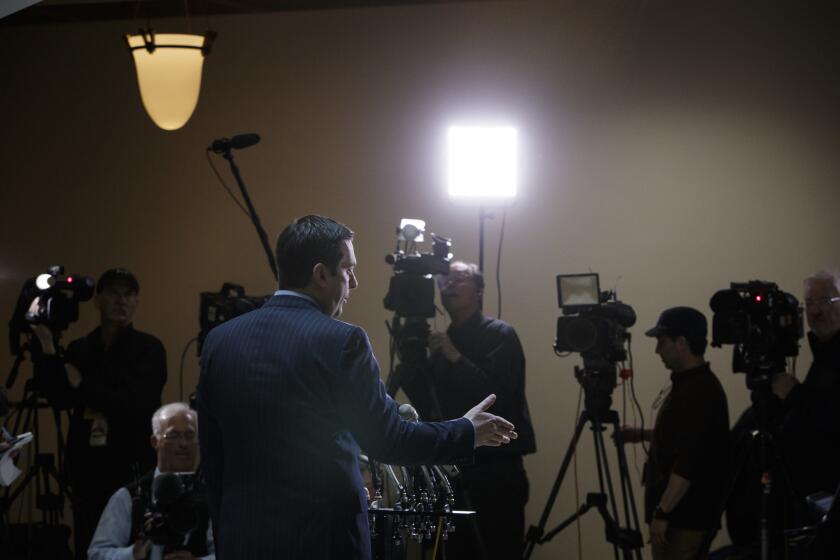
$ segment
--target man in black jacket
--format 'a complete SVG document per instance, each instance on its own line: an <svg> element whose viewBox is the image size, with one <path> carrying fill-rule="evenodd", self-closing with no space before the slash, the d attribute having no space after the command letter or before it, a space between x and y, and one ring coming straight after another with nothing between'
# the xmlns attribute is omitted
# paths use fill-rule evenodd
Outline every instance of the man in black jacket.
<svg viewBox="0 0 840 560"><path fill-rule="evenodd" d="M63 354L59 353L54 333L43 325L32 325L42 350L35 360L35 375L51 406L72 410L66 450L66 468L74 502L75 545L77 557L83 558L100 515L111 495L120 487L155 465L155 454L148 444L151 433L148 420L161 404L161 393L167 377L165 351L161 342L153 336L134 330L132 324L138 303L139 284L133 274L121 268L107 270L98 280L95 301L100 313L100 326L86 336L72 342Z"/></svg>
<svg viewBox="0 0 840 560"><path fill-rule="evenodd" d="M801 498L818 491L834 493L840 481L840 278L835 274L820 272L805 280L804 298L807 321L810 329L808 337L813 356L813 362L803 382L799 383L794 377L786 373L776 374L772 384L773 391L782 401L784 415L779 434L783 457L796 494Z"/></svg>
<svg viewBox="0 0 840 560"><path fill-rule="evenodd" d="M707 324L705 316L697 310L685 306L664 310L655 326L645 334L657 338L656 351L671 374L671 388L658 411L653 430L622 429L622 440L626 442L651 441L649 457L645 470L645 517L650 526L653 560L675 560L705 558L713 537L720 525L720 519L728 488L730 461L729 426L727 399L720 383L703 357L706 346Z"/></svg>
<svg viewBox="0 0 840 560"><path fill-rule="evenodd" d="M430 364L429 371L416 374L406 379L403 388L424 418L434 420L453 416L486 393L498 395L494 410L517 426L519 438L506 446L476 450L474 464L462 467L462 486L466 500L461 506L476 511L480 539L473 539L466 527L458 531L453 541L453 549L468 550L472 558L506 559L519 557L522 553L525 525L524 510L529 494L529 484L523 465L523 456L536 451L535 438L525 394L525 359L521 344L513 327L503 321L484 316L481 311L484 283L483 275L475 264L458 261L451 263L449 275L439 277L441 300L452 321L446 333L434 332L429 335Z"/></svg>

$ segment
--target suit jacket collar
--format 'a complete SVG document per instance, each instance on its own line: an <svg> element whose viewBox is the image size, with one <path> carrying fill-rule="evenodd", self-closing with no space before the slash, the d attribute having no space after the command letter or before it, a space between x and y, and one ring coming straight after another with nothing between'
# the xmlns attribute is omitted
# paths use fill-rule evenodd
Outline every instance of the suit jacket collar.
<svg viewBox="0 0 840 560"><path fill-rule="evenodd" d="M316 310L322 312L320 307L315 300L307 296L302 296L287 294L275 294L265 303L263 307L275 307L298 308L311 308Z"/></svg>

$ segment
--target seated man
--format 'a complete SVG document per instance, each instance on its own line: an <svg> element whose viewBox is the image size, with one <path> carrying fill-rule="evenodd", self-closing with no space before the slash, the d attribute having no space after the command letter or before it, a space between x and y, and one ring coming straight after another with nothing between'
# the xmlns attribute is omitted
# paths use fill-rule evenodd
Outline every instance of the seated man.
<svg viewBox="0 0 840 560"><path fill-rule="evenodd" d="M137 482L114 493L102 514L88 550L88 560L126 560L147 558L151 560L191 560L197 558L215 559L212 533L209 522L209 511L206 504L197 503L198 525L194 530L186 535L178 546L154 544L147 534L153 523L148 514L154 479L165 473L191 473L195 471L198 450L197 429L197 413L183 403L177 402L165 405L156 411L152 419L152 431L151 444L157 454L157 467ZM145 524L133 520L145 519Z"/></svg>

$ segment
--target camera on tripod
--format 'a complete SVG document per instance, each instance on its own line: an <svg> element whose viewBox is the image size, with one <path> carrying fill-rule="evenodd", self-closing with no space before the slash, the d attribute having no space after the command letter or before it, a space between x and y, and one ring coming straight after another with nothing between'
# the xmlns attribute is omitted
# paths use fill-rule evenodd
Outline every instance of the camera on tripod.
<svg viewBox="0 0 840 560"><path fill-rule="evenodd" d="M201 292L199 315L200 330L197 342L197 352L200 357L204 341L211 330L222 323L240 315L260 308L272 296L246 296L244 287L235 283L225 282L219 292Z"/></svg>
<svg viewBox="0 0 840 560"><path fill-rule="evenodd" d="M152 499L146 507L146 514L149 520L146 525L145 536L154 544L161 545L170 550L182 548L187 536L199 527L201 519L208 516L207 506L204 496L198 488L196 475L192 473L164 473L155 478L152 485Z"/></svg>
<svg viewBox="0 0 840 560"><path fill-rule="evenodd" d="M753 376L766 376L785 370L786 358L798 356L799 340L803 335L802 311L796 298L791 294L781 291L775 283L756 280L744 283L731 283L730 288L716 292L709 302L713 312L713 325L712 346L734 345L732 368L734 373L747 373L749 385Z"/></svg>
<svg viewBox="0 0 840 560"><path fill-rule="evenodd" d="M396 252L385 256L386 263L393 266L394 274L390 280L389 289L384 299L385 308L394 312L401 317L431 318L435 316L434 287L433 274L449 274L449 265L452 257L451 248L451 240L431 233L432 249L431 253L421 253L417 251L417 243L424 242L425 221L416 219L402 219L397 231L398 238Z"/></svg>
<svg viewBox="0 0 840 560"><path fill-rule="evenodd" d="M49 267L47 272L26 280L20 294L9 326L10 348L13 355L20 355L23 348L21 336L31 332L30 324L45 324L53 333L57 334L67 329L70 324L78 320L79 314L79 303L90 300L94 293L96 283L92 277L76 275L65 275L63 266L57 265ZM37 297L37 304L32 310L33 304Z"/></svg>
<svg viewBox="0 0 840 560"><path fill-rule="evenodd" d="M585 368L597 371L604 369L615 369L614 363L626 360L625 343L628 337L627 329L636 323L636 315L632 307L617 300L614 292L610 291L601 292L598 273L580 274L556 275L558 302L563 314L557 321L557 329L554 348L557 353L575 352L580 354L584 360Z"/></svg>

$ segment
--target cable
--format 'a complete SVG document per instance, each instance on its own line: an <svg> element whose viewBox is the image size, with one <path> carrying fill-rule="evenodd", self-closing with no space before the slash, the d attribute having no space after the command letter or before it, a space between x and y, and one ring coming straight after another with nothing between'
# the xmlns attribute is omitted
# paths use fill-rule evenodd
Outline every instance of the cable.
<svg viewBox="0 0 840 560"><path fill-rule="evenodd" d="M194 337L187 342L185 346L180 359L179 374L179 401L183 402L184 398L183 379L184 366L185 358L187 351L192 344L198 340L198 337Z"/></svg>
<svg viewBox="0 0 840 560"><path fill-rule="evenodd" d="M630 387L632 399L637 409L639 414L642 438L641 439L641 443L646 455L650 454L644 439L644 425L645 427L643 411L635 392L634 378L634 374L630 378ZM628 332L628 359L631 372L634 372L634 365L632 350L632 338Z"/></svg>
<svg viewBox="0 0 840 560"><path fill-rule="evenodd" d="M227 185L221 176L214 164L210 155L210 150L208 149L205 153L209 164L221 184L233 200L237 205L250 220L250 215L247 210L235 195L231 189Z"/></svg>
<svg viewBox="0 0 840 560"><path fill-rule="evenodd" d="M502 294L500 274L501 264L501 256L505 230L506 216L506 207L503 211L502 222L500 232L496 265L496 275L497 291L498 309L497 318L502 319Z"/></svg>

